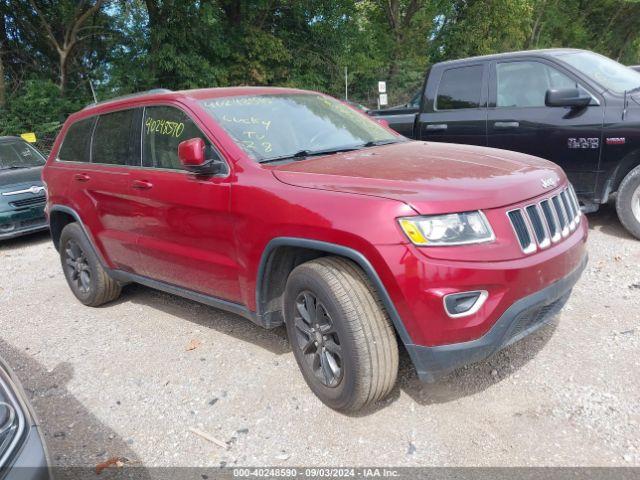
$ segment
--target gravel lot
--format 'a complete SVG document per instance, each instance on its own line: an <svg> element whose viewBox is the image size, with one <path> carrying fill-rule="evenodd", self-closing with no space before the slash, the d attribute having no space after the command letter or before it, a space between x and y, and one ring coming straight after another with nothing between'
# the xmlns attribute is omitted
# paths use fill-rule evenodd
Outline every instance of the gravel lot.
<svg viewBox="0 0 640 480"><path fill-rule="evenodd" d="M54 465L95 465L111 457L126 457L126 465L167 466L326 465L379 466L474 466L531 465L640 466L640 241L633 240L621 227L612 208L608 207L591 217L590 264L558 322L480 364L459 370L435 385L421 386L405 354L397 387L388 400L356 416L346 416L325 408L310 392L299 373L283 329L267 332L236 316L140 286L129 286L117 302L96 310L80 305L67 287L54 249L46 233L0 244L0 353L18 373L39 417ZM194 427L230 444L226 450L190 432Z"/></svg>

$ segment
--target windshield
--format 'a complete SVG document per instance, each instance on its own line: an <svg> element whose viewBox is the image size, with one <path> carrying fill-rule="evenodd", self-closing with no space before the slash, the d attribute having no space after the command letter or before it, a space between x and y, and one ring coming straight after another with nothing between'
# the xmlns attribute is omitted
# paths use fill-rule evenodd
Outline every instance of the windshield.
<svg viewBox="0 0 640 480"><path fill-rule="evenodd" d="M0 142L0 169L23 168L35 167L44 165L45 161L44 157L35 149L25 142L18 140Z"/></svg>
<svg viewBox="0 0 640 480"><path fill-rule="evenodd" d="M339 151L343 149L353 149L380 143L390 143L403 140L364 115L337 100L317 94L275 94L273 95L239 96L208 99L201 102L205 109L250 156L259 162L323 152Z"/></svg>
<svg viewBox="0 0 640 480"><path fill-rule="evenodd" d="M559 55L560 59L580 71L588 77L593 79L607 90L619 93L640 87L640 73L604 56L590 52L577 52Z"/></svg>

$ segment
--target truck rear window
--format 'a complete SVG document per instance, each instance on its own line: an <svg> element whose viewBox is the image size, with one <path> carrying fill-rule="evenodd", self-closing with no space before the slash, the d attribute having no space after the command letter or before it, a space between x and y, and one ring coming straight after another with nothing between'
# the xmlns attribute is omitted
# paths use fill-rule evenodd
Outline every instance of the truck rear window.
<svg viewBox="0 0 640 480"><path fill-rule="evenodd" d="M480 106L483 69L482 64L464 67L447 69L443 74L438 89L436 101L436 110L447 110L477 108Z"/></svg>

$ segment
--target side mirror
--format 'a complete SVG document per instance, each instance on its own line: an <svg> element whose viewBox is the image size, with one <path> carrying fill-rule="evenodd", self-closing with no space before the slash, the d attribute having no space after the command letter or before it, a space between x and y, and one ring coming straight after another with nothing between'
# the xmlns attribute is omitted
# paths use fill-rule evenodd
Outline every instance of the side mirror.
<svg viewBox="0 0 640 480"><path fill-rule="evenodd" d="M178 155L180 162L185 169L194 173L202 175L214 175L223 173L226 167L226 163L213 154L213 158L207 158L206 152L207 148L202 138L193 138L181 142L178 146Z"/></svg>
<svg viewBox="0 0 640 480"><path fill-rule="evenodd" d="M585 107L591 103L591 96L587 95L577 88L564 88L562 89L553 89L547 90L545 97L545 106L576 107Z"/></svg>
<svg viewBox="0 0 640 480"><path fill-rule="evenodd" d="M376 122L385 127L390 128L389 122L385 119L381 118L375 120Z"/></svg>

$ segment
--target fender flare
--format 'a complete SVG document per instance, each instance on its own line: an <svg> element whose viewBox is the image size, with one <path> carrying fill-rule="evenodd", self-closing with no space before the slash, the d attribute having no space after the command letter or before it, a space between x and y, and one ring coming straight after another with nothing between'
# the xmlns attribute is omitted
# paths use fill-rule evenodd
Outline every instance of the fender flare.
<svg viewBox="0 0 640 480"><path fill-rule="evenodd" d="M55 204L50 207L49 212L49 221L50 223L51 214L54 212L60 212L65 213L73 217L76 222L78 223L89 242L89 244L93 252L99 260L102 265L106 270L110 270L104 258L99 250L95 247L94 242L94 238L86 227L81 218L79 214L72 208L64 205Z"/></svg>
<svg viewBox="0 0 640 480"><path fill-rule="evenodd" d="M258 270L256 285L256 306L258 318L262 317L265 305L262 299L266 269L269 258L273 251L279 247L294 247L307 248L345 257L355 262L366 273L380 297L400 339L406 346L413 343L396 309L394 304L376 271L367 258L357 250L337 244L317 240L294 237L276 237L267 244L263 252Z"/></svg>

